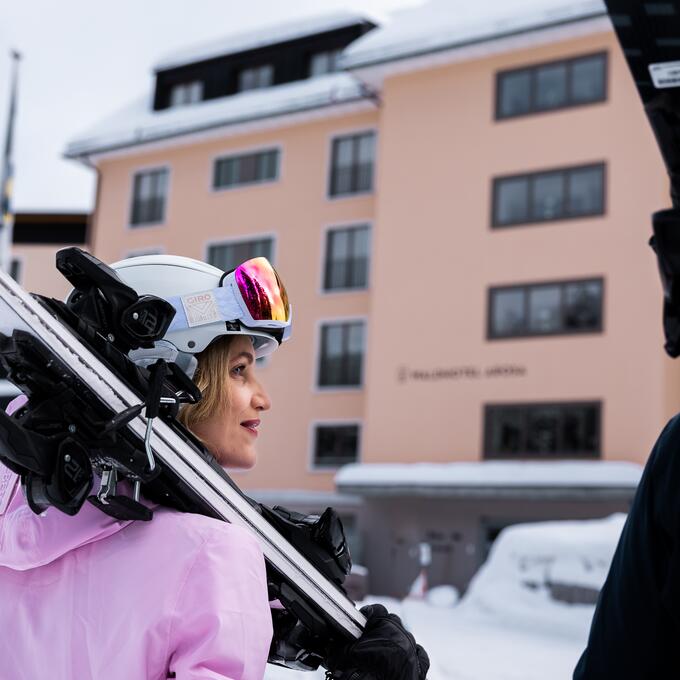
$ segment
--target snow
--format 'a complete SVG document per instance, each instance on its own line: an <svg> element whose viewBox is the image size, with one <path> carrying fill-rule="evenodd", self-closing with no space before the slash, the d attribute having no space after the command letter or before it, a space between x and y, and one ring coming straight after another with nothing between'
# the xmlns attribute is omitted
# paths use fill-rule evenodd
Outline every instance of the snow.
<svg viewBox="0 0 680 680"><path fill-rule="evenodd" d="M460 597L458 590L455 587L443 585L434 587L428 590L425 597L427 603L434 607L439 607L448 608L453 607L458 604Z"/></svg>
<svg viewBox="0 0 680 680"><path fill-rule="evenodd" d="M403 601L371 597L361 604L379 602L398 615L428 652L432 663L427 680L569 680L586 642L594 607L590 605L570 605L551 599L549 586L558 574L571 583L579 580L582 571L573 567L576 563L588 564L593 576L589 584L599 589L603 583L625 519L624 515L618 514L602 520L536 523L512 526L502 531L492 548L489 558L476 575L462 600L455 606L443 603L446 586L431 590L425 600L407 599ZM298 680L323 678L323 672L304 673L268 666L265 680Z"/></svg>
<svg viewBox="0 0 680 680"><path fill-rule="evenodd" d="M635 463L619 461L542 461L538 462L520 461L498 461L398 464L352 464L344 466L334 477L338 489L346 488L403 486L410 488L419 486L436 487L532 487L537 486L566 487L634 487L638 484L643 468Z"/></svg>
<svg viewBox="0 0 680 680"><path fill-rule="evenodd" d="M75 158L120 147L124 147L217 127L250 121L283 114L309 110L331 105L363 99L366 95L360 82L348 73L335 73L315 78L237 94L232 96L154 112L149 105L149 97L145 95L98 124L78 138L69 143L65 152L67 157Z"/></svg>
<svg viewBox="0 0 680 680"><path fill-rule="evenodd" d="M154 70L159 71L177 67L187 64L255 49L265 46L277 44L311 35L318 34L370 21L364 14L346 11L335 11L292 21L267 25L253 31L233 33L222 38L167 54L158 60Z"/></svg>
<svg viewBox="0 0 680 680"><path fill-rule="evenodd" d="M351 44L343 53L342 64L345 68L357 68L372 64L455 47L543 27L549 25L602 15L606 12L603 0L579 0L569 4L562 0L509 0L501 5L487 2L474 3L448 0L432 0L423 6L406 10L396 13L391 21L369 33Z"/></svg>

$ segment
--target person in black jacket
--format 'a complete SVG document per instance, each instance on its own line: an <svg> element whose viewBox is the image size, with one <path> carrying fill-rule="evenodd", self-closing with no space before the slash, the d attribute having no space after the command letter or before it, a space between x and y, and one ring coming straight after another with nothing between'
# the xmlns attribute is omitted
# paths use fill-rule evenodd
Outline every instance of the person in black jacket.
<svg viewBox="0 0 680 680"><path fill-rule="evenodd" d="M574 671L573 680L660 680L680 677L680 413L666 425L659 437L647 462L595 610L587 645Z"/></svg>

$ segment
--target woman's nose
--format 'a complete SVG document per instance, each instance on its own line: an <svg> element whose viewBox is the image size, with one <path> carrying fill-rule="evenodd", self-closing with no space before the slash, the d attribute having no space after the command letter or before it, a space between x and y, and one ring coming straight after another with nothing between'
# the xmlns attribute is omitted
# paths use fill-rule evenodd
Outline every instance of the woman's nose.
<svg viewBox="0 0 680 680"><path fill-rule="evenodd" d="M269 396L265 390L262 386L258 385L258 389L254 392L253 399L254 405L256 409L262 411L269 410L271 407L271 401Z"/></svg>

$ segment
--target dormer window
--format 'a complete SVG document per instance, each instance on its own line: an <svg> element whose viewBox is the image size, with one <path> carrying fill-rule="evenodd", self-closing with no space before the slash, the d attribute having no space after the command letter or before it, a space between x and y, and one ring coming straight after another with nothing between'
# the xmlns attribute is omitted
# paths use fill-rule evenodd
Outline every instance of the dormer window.
<svg viewBox="0 0 680 680"><path fill-rule="evenodd" d="M274 68L272 64L266 64L259 66L246 68L240 71L238 79L238 91L241 92L269 87L273 84Z"/></svg>
<svg viewBox="0 0 680 680"><path fill-rule="evenodd" d="M193 81L186 83L182 83L172 86L170 93L170 106L174 107L197 103L203 99L203 81Z"/></svg>
<svg viewBox="0 0 680 680"><path fill-rule="evenodd" d="M310 61L309 76L314 77L335 72L339 70L339 60L342 50L340 49L335 49L316 53L312 55Z"/></svg>

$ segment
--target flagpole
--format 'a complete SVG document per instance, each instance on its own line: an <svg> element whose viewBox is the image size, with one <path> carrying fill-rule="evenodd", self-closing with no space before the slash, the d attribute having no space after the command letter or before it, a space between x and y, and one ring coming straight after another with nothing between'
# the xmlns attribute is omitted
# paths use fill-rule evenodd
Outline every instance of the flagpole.
<svg viewBox="0 0 680 680"><path fill-rule="evenodd" d="M9 111L2 164L2 176L0 184L0 270L9 273L11 266L11 253L13 237L14 214L12 208L12 187L14 175L13 160L12 161L14 125L17 103L18 75L18 68L21 57L19 51L13 50L10 53L12 60L12 74Z"/></svg>

